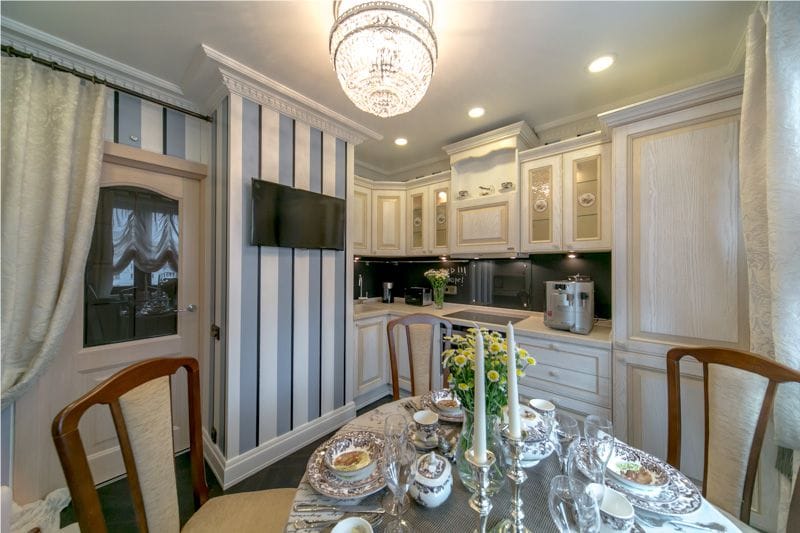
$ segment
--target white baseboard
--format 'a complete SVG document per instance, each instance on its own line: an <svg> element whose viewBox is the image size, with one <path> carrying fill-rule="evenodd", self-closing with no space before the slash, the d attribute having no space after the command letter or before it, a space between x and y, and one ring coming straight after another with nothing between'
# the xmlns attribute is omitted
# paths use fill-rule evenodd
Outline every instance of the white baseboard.
<svg viewBox="0 0 800 533"><path fill-rule="evenodd" d="M354 400L356 409L360 409L388 395L392 394L392 386L387 384L358 396Z"/></svg>
<svg viewBox="0 0 800 533"><path fill-rule="evenodd" d="M203 431L205 458L224 490L243 480L264 468L325 435L336 430L356 416L356 409L355 404L351 402L342 407L303 425L286 434L280 436L262 444L255 448L235 457L225 459L217 446L213 443L205 430Z"/></svg>
<svg viewBox="0 0 800 533"><path fill-rule="evenodd" d="M221 486L224 478L225 460L224 456L216 443L213 442L210 435L204 427L202 431L204 457L205 461L209 466Z"/></svg>

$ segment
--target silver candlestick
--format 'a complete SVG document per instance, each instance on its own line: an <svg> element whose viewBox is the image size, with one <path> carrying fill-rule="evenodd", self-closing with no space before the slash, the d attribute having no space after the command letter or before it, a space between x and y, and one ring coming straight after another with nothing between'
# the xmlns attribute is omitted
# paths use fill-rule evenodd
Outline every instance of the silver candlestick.
<svg viewBox="0 0 800 533"><path fill-rule="evenodd" d="M464 456L472 467L474 473L477 490L470 498L469 503L471 508L478 512L479 516L479 527L476 531L479 533L486 533L488 516L492 508L491 500L488 494L489 478L489 471L495 462L495 457L493 453L487 450L485 462L479 462L475 456L473 448L466 451Z"/></svg>
<svg viewBox="0 0 800 533"><path fill-rule="evenodd" d="M528 436L528 432L523 429L520 438L513 437L507 426L502 432L502 438L510 453L511 463L510 467L507 472L507 477L512 481L512 491L513 505L511 515L512 519L507 518L502 520L493 531L501 533L531 533L523 524L525 515L522 507L521 490L522 483L527 479L527 475L521 465L521 460L524 453L524 448L525 442Z"/></svg>

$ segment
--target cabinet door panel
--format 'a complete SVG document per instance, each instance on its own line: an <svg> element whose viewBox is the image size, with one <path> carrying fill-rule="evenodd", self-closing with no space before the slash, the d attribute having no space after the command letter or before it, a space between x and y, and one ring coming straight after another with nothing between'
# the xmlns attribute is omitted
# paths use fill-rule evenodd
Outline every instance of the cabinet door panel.
<svg viewBox="0 0 800 533"><path fill-rule="evenodd" d="M431 229L431 241L430 246L433 252L441 254L447 254L449 249L449 239L448 230L449 226L448 207L449 203L450 189L448 185L431 185L432 194L430 200L432 204Z"/></svg>
<svg viewBox="0 0 800 533"><path fill-rule="evenodd" d="M566 153L563 157L564 217L564 247L574 250L606 250L611 248L611 193L610 144L604 144Z"/></svg>
<svg viewBox="0 0 800 533"><path fill-rule="evenodd" d="M421 188L413 189L408 192L407 201L408 214L406 219L408 240L406 250L409 255L422 255L428 252L428 237L426 233L431 230L429 229L430 221L427 214L428 190L426 186Z"/></svg>
<svg viewBox="0 0 800 533"><path fill-rule="evenodd" d="M380 191L373 191L373 252L377 255L403 255L405 244L404 210L405 206L405 191Z"/></svg>
<svg viewBox="0 0 800 533"><path fill-rule="evenodd" d="M517 211L514 206L516 199L516 195L510 193L499 198L495 197L477 200L460 201L454 204L454 246L451 250L452 253L486 253L511 251L516 249L518 238L518 229L515 217Z"/></svg>
<svg viewBox="0 0 800 533"><path fill-rule="evenodd" d="M632 336L643 339L692 344L743 345L740 331L746 330L746 302L743 288L746 278L740 235L738 205L738 117L731 116L639 136L631 141L631 197L632 203L630 245L632 294L638 296L629 300L632 314Z"/></svg>
<svg viewBox="0 0 800 533"><path fill-rule="evenodd" d="M356 324L356 356L357 360L356 395L363 394L385 383L386 346L385 319L362 321Z"/></svg>
<svg viewBox="0 0 800 533"><path fill-rule="evenodd" d="M353 196L353 215L351 223L350 233L353 241L353 251L356 253L369 253L371 244L370 240L371 198L371 192L367 189L355 186Z"/></svg>
<svg viewBox="0 0 800 533"><path fill-rule="evenodd" d="M523 163L521 167L521 178L522 182L521 193L522 208L520 220L521 238L521 251L552 251L561 249L562 213L561 205L562 159L560 155Z"/></svg>

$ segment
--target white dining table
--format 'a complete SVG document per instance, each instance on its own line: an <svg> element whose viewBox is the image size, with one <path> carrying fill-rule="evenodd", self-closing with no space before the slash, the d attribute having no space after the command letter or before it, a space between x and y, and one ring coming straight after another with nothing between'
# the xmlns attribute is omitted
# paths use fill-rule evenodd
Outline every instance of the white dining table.
<svg viewBox="0 0 800 533"><path fill-rule="evenodd" d="M477 528L478 520L477 514L469 508L467 501L470 494L458 479L457 469L454 464L453 472L454 478L452 493L447 501L436 509L423 508L413 503L403 516L415 531L429 533L463 531L471 531ZM547 505L549 483L553 476L561 473L557 458L554 454L526 471L529 479L524 483L522 494L526 518L525 524L532 532L558 532L550 516ZM403 405L410 400L420 406L420 397L403 399L380 406L354 419L339 430L337 434L353 431L370 431L382 436L385 417L391 414L402 413L411 419ZM304 475L298 487L294 502L324 505L341 505L357 504L378 506L386 489L360 500L335 500L322 495L313 489ZM737 532L742 531L704 498L699 509L674 519L694 524L713 524L711 531ZM494 506L488 521L489 528L510 515L511 493L508 482L492 499ZM320 511L310 512L291 511L285 530L290 533L309 530L295 527L298 520L312 521L333 520L341 516L341 512ZM660 527L645 526L638 522L645 531L674 533L678 531L692 532L702 530L695 527L665 523ZM375 532L380 533L386 520L375 527Z"/></svg>

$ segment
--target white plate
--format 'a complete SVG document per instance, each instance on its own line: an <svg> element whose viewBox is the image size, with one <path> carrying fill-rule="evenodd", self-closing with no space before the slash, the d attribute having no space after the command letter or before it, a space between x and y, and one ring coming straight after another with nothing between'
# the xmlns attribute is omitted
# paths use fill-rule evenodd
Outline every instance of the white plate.
<svg viewBox="0 0 800 533"><path fill-rule="evenodd" d="M383 460L383 439L376 434L368 431L353 431L334 436L319 447L310 457L307 466L306 473L309 483L316 491L325 496L336 499L357 499L376 493L386 486L381 467ZM353 447L367 450L371 457L375 459L375 467L366 479L354 480L345 480L338 476L325 465L325 454L330 446L343 447Z"/></svg>
<svg viewBox="0 0 800 533"><path fill-rule="evenodd" d="M658 515L679 516L696 511L702 504L702 497L698 488L682 473L670 465L663 462L659 464L664 470L669 480L668 484L661 491L645 492L634 490L629 486L619 482L611 476L606 476L606 485L624 494L633 506L637 509ZM578 467L585 475L589 476L587 465L589 449L585 441L581 441L579 445ZM656 461L660 460L640 450L636 451ZM615 446L624 447L630 447L626 444L616 440Z"/></svg>

